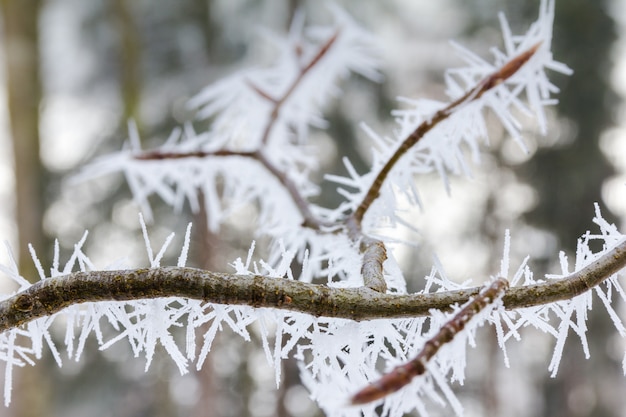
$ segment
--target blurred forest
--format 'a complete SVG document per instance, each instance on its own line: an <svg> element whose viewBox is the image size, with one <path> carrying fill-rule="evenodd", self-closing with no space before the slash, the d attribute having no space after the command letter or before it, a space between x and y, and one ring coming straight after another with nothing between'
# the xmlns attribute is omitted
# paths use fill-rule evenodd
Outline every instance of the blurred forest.
<svg viewBox="0 0 626 417"><path fill-rule="evenodd" d="M145 149L163 141L174 127L189 122L202 129L185 106L186 100L207 84L243 66L271 62L272 54L259 29L286 32L295 11L302 8L314 19L326 18L322 2L311 0L133 0L0 0L3 47L0 130L0 196L15 203L0 208L2 238L10 240L24 277L38 276L25 246L32 242L45 266L51 256L53 239L58 238L62 247L70 247L89 229L87 252L100 267L126 256L131 264L146 265L136 208L122 176L75 184L67 178L94 157L120 149L127 136L127 120L135 120ZM553 53L575 71L573 76L553 79L562 90L545 138L531 127L524 133L531 153L525 156L498 128L493 128L481 165L474 168L474 179L453 178L450 198L436 175L416 179L425 205L414 219L422 234L403 236L418 243L417 248L399 246L396 253L413 291L419 288L422 276L429 272L435 252L451 279L480 281L497 269L505 229L511 229L513 258L519 261L529 254L535 275L558 270L558 250L574 251L577 238L592 226L593 202L600 202L606 218L619 222L626 214L617 204L607 207L603 199L614 201L604 181L618 174L604 154L620 155L613 133L624 104L612 86L614 64L621 59L616 46L626 18L619 1L557 0ZM122 345L100 353L94 345L77 363L68 359L60 370L50 358L16 373L12 407L0 410L1 416L204 416L317 416L321 414L298 382L298 370L292 361L284 361L283 384L277 389L260 347L223 331L202 370L181 376L165 354L144 373L144 362ZM342 172L341 156L348 156L359 171L365 171L370 153L358 122L364 121L381 133L393 128L390 111L398 105L395 96L443 98L442 70L460 64L447 40L456 39L487 59L490 45L501 45L497 13L501 9L518 32L536 17L539 1L456 0L367 2L348 0L337 2L381 39L386 79L378 85L357 77L342 84L343 94L328 112L329 130L313 132L312 140L324 156L321 174ZM551 348L540 334L511 349L511 369L506 369L493 335L485 332L472 353L467 382L458 390L468 416L621 416L626 414L626 384L621 365L623 346L617 346L605 314L592 319L591 359L586 360L577 340L567 347L559 375L551 379L547 370ZM217 234L208 233L205 213L178 215L153 199L155 223L149 227L156 243L174 230L181 236L188 221L195 223L190 265L215 270L228 270L228 263L246 252L254 234L246 222L236 218ZM340 200L332 185L323 185L320 203L336 206Z"/></svg>

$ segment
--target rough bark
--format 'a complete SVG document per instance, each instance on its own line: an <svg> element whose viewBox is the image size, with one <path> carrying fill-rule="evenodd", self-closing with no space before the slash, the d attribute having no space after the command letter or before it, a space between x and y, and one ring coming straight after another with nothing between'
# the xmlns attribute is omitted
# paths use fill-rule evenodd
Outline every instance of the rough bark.
<svg viewBox="0 0 626 417"><path fill-rule="evenodd" d="M20 293L0 302L0 332L35 319L56 313L71 305L85 302L114 301L164 297L184 297L213 303L275 308L327 317L351 319L356 321L382 318L416 317L428 315L431 309L448 310L455 304L462 304L478 294L480 287L436 293L399 295L381 293L366 287L352 288L337 288L291 280L254 275L241 275L212 272L193 268L175 267L163 267L150 269L79 272L38 282ZM531 285L508 288L502 299L506 309L515 309L545 304L575 297L598 285L621 269L626 265L626 240L584 268L564 278Z"/></svg>

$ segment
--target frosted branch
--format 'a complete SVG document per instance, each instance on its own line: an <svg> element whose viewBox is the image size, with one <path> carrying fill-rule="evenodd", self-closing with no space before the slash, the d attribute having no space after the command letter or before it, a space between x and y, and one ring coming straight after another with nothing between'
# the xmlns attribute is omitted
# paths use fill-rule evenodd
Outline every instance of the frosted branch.
<svg viewBox="0 0 626 417"><path fill-rule="evenodd" d="M389 373L385 374L382 378L372 383L355 394L350 402L355 405L368 403L384 397L404 387L415 377L425 373L427 364L444 344L451 342L456 335L463 331L465 325L488 306L500 298L509 286L508 281L504 278L498 278L485 288L474 298L470 301L430 339L426 342L423 348L417 356L407 363L397 367Z"/></svg>
<svg viewBox="0 0 626 417"><path fill-rule="evenodd" d="M135 300L165 297L183 297L218 304L247 305L253 307L267 307L299 312L317 316L351 319L357 321L384 318L400 318L426 316L432 309L448 311L456 304L463 304L479 293L481 287L434 293L421 293L405 295L384 294L368 288L337 288L291 280L255 275L242 275L219 273L190 268L174 267L113 271L78 272L44 280L0 302L0 332L16 327L40 317L54 314L69 306L86 302ZM569 299L581 294L598 285L626 266L626 241L623 241L584 268L563 278L532 285L513 287L507 290L502 298L505 308L510 310L541 305Z"/></svg>
<svg viewBox="0 0 626 417"><path fill-rule="evenodd" d="M381 189L390 172L402 157L430 131L442 122L449 118L458 110L477 100L487 92L497 86L503 83L517 72L536 52L541 44L537 44L524 52L516 56L496 71L485 78L459 98L454 101L425 120L406 138L386 162L376 176L370 187L366 192L362 201L349 218L359 227L365 214L370 207L379 197Z"/></svg>
<svg viewBox="0 0 626 417"><path fill-rule="evenodd" d="M284 94L279 99L271 100L274 104L274 106L270 114L270 117L262 136L261 142L263 145L267 144L272 130L275 124L278 119L279 113L282 107L296 89L301 83L304 78L317 63L325 56L337 39L340 31L336 31L324 44L322 44L318 51L304 67L300 71L297 77L293 81ZM259 88L252 84L254 90L262 96L269 99L269 95L259 90Z"/></svg>
<svg viewBox="0 0 626 417"><path fill-rule="evenodd" d="M157 150L149 151L135 155L134 158L141 161L193 158L220 157L241 157L253 159L257 161L282 184L288 193L304 219L302 226L314 229L319 230L324 226L329 226L317 218L311 211L309 203L304 196L300 193L298 188L285 172L281 171L264 153L262 149L252 152L235 151L223 149L216 151L207 151L197 150L189 152L172 152Z"/></svg>

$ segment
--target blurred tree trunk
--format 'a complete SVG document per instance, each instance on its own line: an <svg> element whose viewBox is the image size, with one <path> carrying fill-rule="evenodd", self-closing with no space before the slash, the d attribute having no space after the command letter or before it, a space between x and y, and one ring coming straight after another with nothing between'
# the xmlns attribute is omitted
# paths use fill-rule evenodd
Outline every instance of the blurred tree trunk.
<svg viewBox="0 0 626 417"><path fill-rule="evenodd" d="M16 204L15 216L18 228L19 252L19 265L21 273L26 277L32 278L38 275L28 253L27 244L31 243L36 249L41 249L45 242L42 225L44 206L43 199L44 189L42 182L44 174L39 155L39 105L42 94L39 71L38 18L40 6L39 0L2 0L6 73L6 85L8 100L8 108L13 147L15 180Z"/></svg>
<svg viewBox="0 0 626 417"><path fill-rule="evenodd" d="M13 147L16 203L15 210L15 220L17 225L19 270L23 276L32 279L38 276L27 248L28 242L41 253L46 253L46 239L43 232L42 220L45 207L44 184L45 173L41 163L39 151L39 106L42 94L39 70L39 40L38 21L41 4L39 0L1 0L3 18L6 85L10 126ZM16 372L14 377L13 402L10 412L16 417L45 416L46 412L48 390L42 371L44 367L27 367Z"/></svg>
<svg viewBox="0 0 626 417"><path fill-rule="evenodd" d="M141 90L141 72L140 68L141 56L141 51L139 35L133 16L131 5L129 0L113 0L112 4L113 10L113 17L118 30L119 40L119 80L120 90L123 101L123 117L125 120L130 119L134 120L140 133L143 131L140 116Z"/></svg>

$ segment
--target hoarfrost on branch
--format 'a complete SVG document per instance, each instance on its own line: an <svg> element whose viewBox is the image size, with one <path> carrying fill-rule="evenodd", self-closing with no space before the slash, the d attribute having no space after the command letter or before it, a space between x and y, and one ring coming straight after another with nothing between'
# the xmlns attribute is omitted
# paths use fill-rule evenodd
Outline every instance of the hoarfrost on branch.
<svg viewBox="0 0 626 417"><path fill-rule="evenodd" d="M420 205L415 175L437 171L447 186L448 175L471 175L471 161L479 162L479 143L488 141L484 110L494 113L511 138L525 151L518 115L534 117L543 133L548 129L544 107L555 105L558 89L548 80L546 70L570 74L570 68L554 60L550 51L555 2L543 0L537 18L524 35L514 36L504 16L500 15L504 49L492 49L492 63L453 43L453 47L466 65L445 72L448 103L402 97L405 108L392 113L398 125L391 135L380 134L364 124L363 129L372 141L372 164L368 172L360 173L344 158L347 176L326 175L345 199L337 208L320 207L308 201L320 191L310 175L319 168L309 143L309 129L325 127L324 112L330 99L340 93L339 81L355 72L374 81L381 79L381 61L375 38L338 7L330 7L334 23L326 26L308 25L304 14L297 15L287 36L264 33L278 51L273 66L242 70L201 90L189 103L201 119L212 119L210 130L197 133L190 125L174 130L167 141L157 149L142 150L132 122L129 126L129 147L90 164L74 180L83 180L122 171L147 221L154 219L147 199L154 194L178 211L187 203L196 212L204 199L209 227L216 232L236 209L251 204L258 206L257 236L271 238L268 259L255 259L254 242L246 259L232 261L233 274L224 280L266 277L279 282L322 283L337 290L363 288L364 249L381 242L382 249L391 242L375 234L379 226L406 222L399 214L398 200ZM451 385L465 380L466 348L481 343L475 336L478 326L493 326L508 366L507 344L522 337L521 328L533 327L555 338L553 358L547 369L555 376L569 329L579 338L588 357L586 318L594 297L599 298L622 338L626 331L615 306L615 298L626 299L614 266L591 291L547 303L527 299L523 308L506 309L506 297L480 313L427 364L427 373L414 379L404 388L368 405L346 406L350 396L386 371L415 357L428 339L461 308L458 304L431 310L427 316L349 320L322 310L317 316L283 307L293 301L287 292L275 309L257 299L243 305L204 302L202 298L168 297L114 300L76 304L69 300L60 312L33 319L27 315L35 307L18 297L32 287L11 262L0 271L18 285L15 293L4 295L3 314L12 308L25 314L20 326L6 328L0 335L0 358L5 364L5 404L10 404L13 369L34 364L46 347L60 366L64 358L80 360L88 337L94 336L102 350L124 341L149 367L160 344L183 373L203 366L216 334L227 327L248 342L252 325L258 331L268 362L274 366L277 385L281 381L281 361L291 355L298 360L302 382L329 416L400 416L414 410L427 416L427 404L449 405L458 416L464 411ZM581 237L573 264L562 256L562 273L535 279L525 259L520 266L509 265L510 236L507 231L499 276L509 279L513 291L517 287L559 281L621 250L626 237L605 220L596 206L596 232ZM55 247L53 267L47 272L31 251L42 281L52 281L77 271L98 271L83 251L86 233L62 266L58 243ZM425 280L424 299L468 288L470 283L459 284L449 279L437 262ZM394 259L386 254L380 262L388 296L406 296L406 283ZM173 234L155 252L145 222L140 218L150 267L158 274L163 254L172 241ZM432 121L433 125L385 173L385 166L413 132ZM177 266L183 278L190 239L191 224L187 229ZM493 77L524 54L528 55L522 65L503 78ZM51 337L52 324L66 330L62 349ZM603 249L594 253L588 248L591 241L601 241ZM294 259L303 267L292 271ZM382 174L379 192L373 191ZM345 299L358 306L359 298ZM398 301L398 314L406 306ZM107 269L123 269L118 263Z"/></svg>

